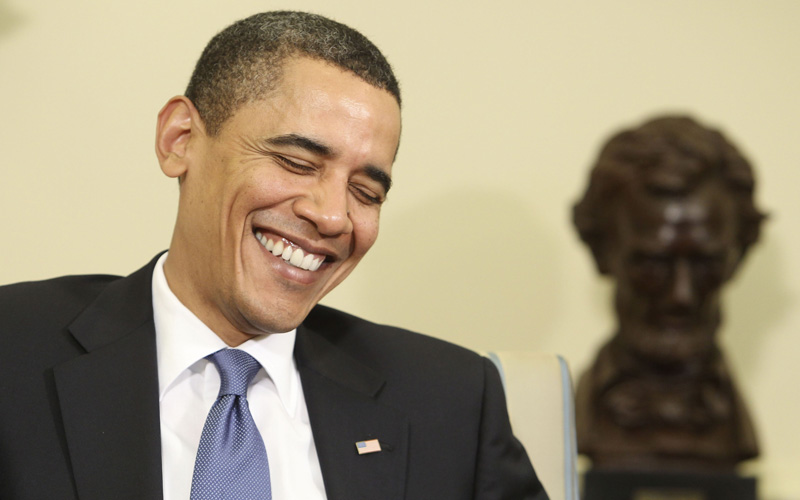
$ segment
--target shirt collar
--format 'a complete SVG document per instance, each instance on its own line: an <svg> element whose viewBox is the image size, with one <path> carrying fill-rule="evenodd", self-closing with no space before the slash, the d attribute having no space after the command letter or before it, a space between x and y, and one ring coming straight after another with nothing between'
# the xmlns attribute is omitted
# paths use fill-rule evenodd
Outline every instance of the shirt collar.
<svg viewBox="0 0 800 500"><path fill-rule="evenodd" d="M163 268L167 253L159 258L154 270L152 282L153 309L156 333L159 388L160 401L171 387L183 377L188 375L189 369L196 363L205 361L205 357L228 346L183 304L171 290L168 285ZM260 363L274 383L279 397L287 412L293 414L299 397L300 383L293 355L296 333L296 329L286 333L262 335L249 340L237 347L251 355Z"/></svg>

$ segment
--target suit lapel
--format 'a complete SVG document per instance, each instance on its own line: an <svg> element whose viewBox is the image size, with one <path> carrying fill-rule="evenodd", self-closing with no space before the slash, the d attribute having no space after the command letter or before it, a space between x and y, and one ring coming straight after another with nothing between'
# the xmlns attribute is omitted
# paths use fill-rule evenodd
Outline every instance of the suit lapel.
<svg viewBox="0 0 800 500"><path fill-rule="evenodd" d="M298 331L295 353L327 495L329 500L360 499L400 500L404 498L408 447L408 419L401 412L378 402L377 397L385 381L373 370L356 360L309 327L301 326ZM357 454L356 442L374 439L380 441L381 451L362 455Z"/></svg>
<svg viewBox="0 0 800 500"><path fill-rule="evenodd" d="M54 372L60 407L77 490L81 499L138 498L162 498L159 408L155 331L152 314L151 279L155 259L148 266L128 277L114 282L70 325L70 331L87 352L57 367Z"/></svg>

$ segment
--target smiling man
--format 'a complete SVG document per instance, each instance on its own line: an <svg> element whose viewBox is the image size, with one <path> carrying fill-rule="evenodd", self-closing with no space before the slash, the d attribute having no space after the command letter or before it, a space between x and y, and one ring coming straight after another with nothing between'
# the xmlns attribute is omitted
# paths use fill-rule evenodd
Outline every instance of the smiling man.
<svg viewBox="0 0 800 500"><path fill-rule="evenodd" d="M498 373L489 361L451 344L393 327L377 325L316 304L346 278L377 239L381 206L389 192L401 128L399 87L388 63L373 44L350 28L320 16L294 12L270 12L237 22L213 38L198 61L185 95L171 98L157 116L156 151L163 173L179 180L179 210L170 249L130 276L77 276L0 288L0 398L14 405L0 416L0 497L17 499L210 498L305 500L326 499L538 499L547 498L520 443L512 436Z"/></svg>
<svg viewBox="0 0 800 500"><path fill-rule="evenodd" d="M297 326L317 302L348 275L377 239L380 209L391 183L391 170L400 135L400 108L397 98L385 90L372 86L351 72L312 57L295 56L282 63L280 81L266 98L243 104L213 136L205 128L200 114L188 97L175 97L164 107L159 118L157 150L165 174L181 179L179 216L164 268L171 289L200 319L233 347L257 334L288 332Z"/></svg>

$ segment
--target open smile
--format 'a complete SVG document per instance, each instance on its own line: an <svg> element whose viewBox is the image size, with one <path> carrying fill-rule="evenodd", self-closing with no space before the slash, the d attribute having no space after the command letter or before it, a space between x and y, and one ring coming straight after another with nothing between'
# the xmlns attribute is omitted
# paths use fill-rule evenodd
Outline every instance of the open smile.
<svg viewBox="0 0 800 500"><path fill-rule="evenodd" d="M280 258L292 266L309 271L317 271L325 261L325 256L312 253L304 250L294 243L284 238L275 240L266 236L259 231L255 231L254 235L264 248L275 256Z"/></svg>

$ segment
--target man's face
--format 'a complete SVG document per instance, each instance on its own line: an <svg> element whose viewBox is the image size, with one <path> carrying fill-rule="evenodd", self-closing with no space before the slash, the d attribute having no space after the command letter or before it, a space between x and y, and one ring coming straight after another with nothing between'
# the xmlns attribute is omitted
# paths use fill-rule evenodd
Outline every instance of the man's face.
<svg viewBox="0 0 800 500"><path fill-rule="evenodd" d="M286 61L280 86L264 100L245 104L225 123L217 137L193 134L187 155L191 162L182 180L178 222L165 269L170 286L185 305L227 342L236 344L252 335L289 331L299 325L314 305L351 272L377 239L381 204L387 192L401 127L399 105L391 94L331 65L307 58L293 58Z"/></svg>
<svg viewBox="0 0 800 500"><path fill-rule="evenodd" d="M653 361L666 364L683 362L703 356L713 347L715 334L720 322L719 298L721 287L732 274L738 262L739 250L736 238L737 222L733 201L721 183L712 181L702 185L692 193L678 197L656 197L640 189L627 191L617 206L617 241L612 253L611 271L616 280L616 304L621 340L627 348Z"/></svg>

